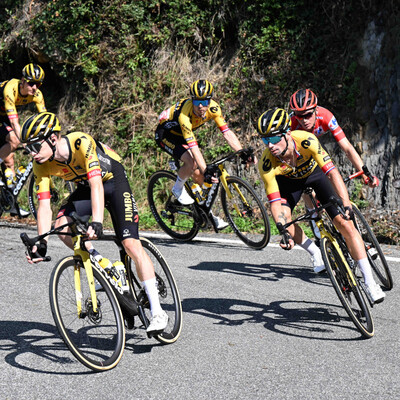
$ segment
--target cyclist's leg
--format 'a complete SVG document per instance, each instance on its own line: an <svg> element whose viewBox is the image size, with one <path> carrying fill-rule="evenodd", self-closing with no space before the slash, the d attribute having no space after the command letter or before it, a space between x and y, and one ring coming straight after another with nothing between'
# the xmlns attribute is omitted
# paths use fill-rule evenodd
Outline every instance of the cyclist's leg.
<svg viewBox="0 0 400 400"><path fill-rule="evenodd" d="M127 254L135 263L137 274L143 285L149 300L152 317L151 323L147 330L149 332L163 330L167 324L168 320L166 313L162 310L159 299L154 269L152 262L147 253L145 252L139 239L139 217L136 203L132 193L122 165L119 163L113 163L113 168L114 178L104 184L105 198L108 209L112 217L115 232L124 247Z"/></svg>
<svg viewBox="0 0 400 400"><path fill-rule="evenodd" d="M173 134L159 126L156 130L155 137L156 142L159 147L177 160L182 161L182 165L177 172L177 178L172 190L172 192L177 199L183 204L187 205L193 203L193 199L184 191L184 186L186 181L193 173L196 168L196 165L188 146L184 138Z"/></svg>
<svg viewBox="0 0 400 400"><path fill-rule="evenodd" d="M10 156L17 147L19 142L15 134L12 129L8 124L4 123L0 123L0 164L4 161L5 166L9 168L12 166L12 170L14 175L14 166L13 157L11 161Z"/></svg>

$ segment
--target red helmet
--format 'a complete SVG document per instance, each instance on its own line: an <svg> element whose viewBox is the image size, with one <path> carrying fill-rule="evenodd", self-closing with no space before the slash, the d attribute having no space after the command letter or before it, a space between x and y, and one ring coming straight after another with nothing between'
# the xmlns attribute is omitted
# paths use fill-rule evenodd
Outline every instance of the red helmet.
<svg viewBox="0 0 400 400"><path fill-rule="evenodd" d="M297 112L304 111L316 108L317 104L317 98L315 94L309 89L300 89L293 94L290 99L290 107L293 111Z"/></svg>

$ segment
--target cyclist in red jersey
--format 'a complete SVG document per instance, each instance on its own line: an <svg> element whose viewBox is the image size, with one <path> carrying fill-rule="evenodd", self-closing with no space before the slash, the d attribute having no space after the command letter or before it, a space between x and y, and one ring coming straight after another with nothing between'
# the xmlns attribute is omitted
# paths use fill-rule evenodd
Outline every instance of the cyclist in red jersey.
<svg viewBox="0 0 400 400"><path fill-rule="evenodd" d="M356 150L346 137L342 129L339 125L334 115L330 111L323 107L317 105L317 96L309 89L300 89L293 94L290 99L290 107L293 112L291 119L291 124L292 130L304 130L312 133L319 138L330 131L338 144L357 171L361 171L364 164ZM364 183L374 188L380 184L378 178L374 176L374 179L371 183L367 177L363 175Z"/></svg>

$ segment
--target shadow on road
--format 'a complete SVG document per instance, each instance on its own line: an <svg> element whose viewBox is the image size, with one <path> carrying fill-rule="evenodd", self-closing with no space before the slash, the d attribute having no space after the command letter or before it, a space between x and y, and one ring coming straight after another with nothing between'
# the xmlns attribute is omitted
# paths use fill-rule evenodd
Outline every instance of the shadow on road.
<svg viewBox="0 0 400 400"><path fill-rule="evenodd" d="M336 340L340 341L347 340L358 340L362 338L348 317L343 315L343 308L337 305L313 302L284 300L263 304L236 299L216 298L189 298L182 301L183 312L191 313L214 319L216 324L235 327L246 323L263 324L268 330L286 335L321 340ZM350 330L354 337L344 338L342 334L336 334L342 329Z"/></svg>
<svg viewBox="0 0 400 400"><path fill-rule="evenodd" d="M55 375L82 375L94 373L88 370L74 358L60 337L57 328L53 325L45 323L20 321L0 321L0 354L5 353L4 359L7 363L16 368L33 372ZM143 353L150 352L152 347L157 346L158 341L151 344L142 344L144 333L139 336L131 332L127 332L126 341L127 339L126 349L135 353ZM136 339L133 346L132 339Z"/></svg>

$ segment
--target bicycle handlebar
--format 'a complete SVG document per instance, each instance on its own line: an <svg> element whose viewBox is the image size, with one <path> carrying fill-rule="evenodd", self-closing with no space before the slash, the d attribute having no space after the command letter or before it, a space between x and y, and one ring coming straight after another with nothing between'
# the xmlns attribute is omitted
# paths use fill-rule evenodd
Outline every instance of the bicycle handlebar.
<svg viewBox="0 0 400 400"><path fill-rule="evenodd" d="M363 165L362 170L355 173L344 179L345 184L346 183L355 178L359 177L365 174L370 181L374 181L374 177L373 176L369 170L367 166Z"/></svg>
<svg viewBox="0 0 400 400"><path fill-rule="evenodd" d="M208 170L210 171L214 171L214 173L218 171L218 166L223 163L230 160L243 153L249 153L250 155L254 153L254 150L251 146L247 148L243 148L235 152L231 153L224 157L207 165Z"/></svg>

